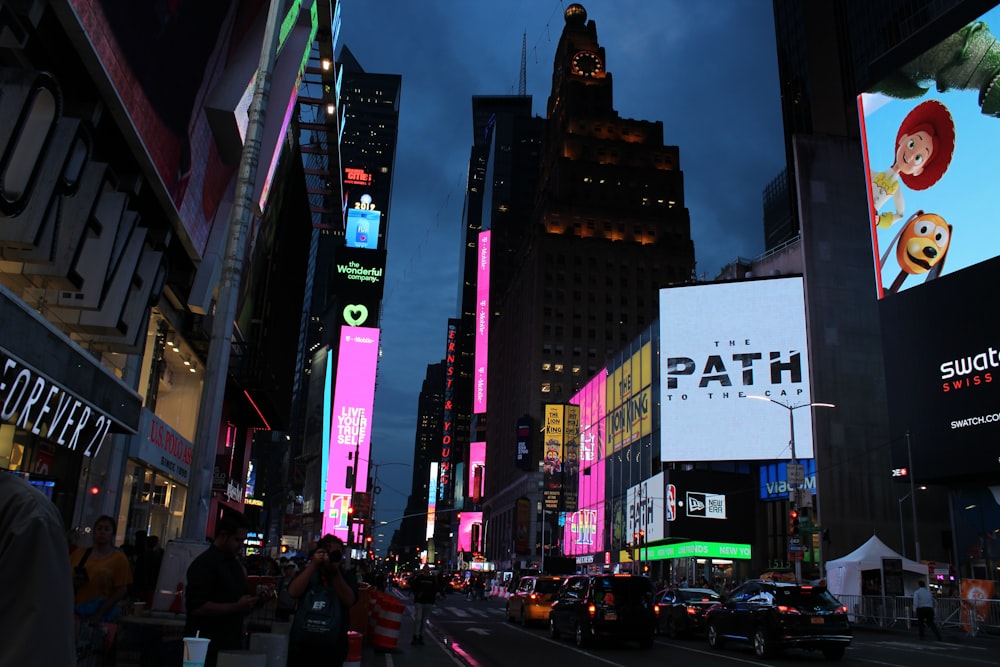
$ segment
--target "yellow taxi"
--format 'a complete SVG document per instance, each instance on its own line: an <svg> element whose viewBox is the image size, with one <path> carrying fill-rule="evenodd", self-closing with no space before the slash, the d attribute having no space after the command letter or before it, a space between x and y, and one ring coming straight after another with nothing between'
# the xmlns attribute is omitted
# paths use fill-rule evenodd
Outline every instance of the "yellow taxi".
<svg viewBox="0 0 1000 667"><path fill-rule="evenodd" d="M553 595L558 589L562 579L558 576L534 575L521 577L516 588L507 600L507 617L509 621L518 622L524 627L533 622L547 623Z"/></svg>

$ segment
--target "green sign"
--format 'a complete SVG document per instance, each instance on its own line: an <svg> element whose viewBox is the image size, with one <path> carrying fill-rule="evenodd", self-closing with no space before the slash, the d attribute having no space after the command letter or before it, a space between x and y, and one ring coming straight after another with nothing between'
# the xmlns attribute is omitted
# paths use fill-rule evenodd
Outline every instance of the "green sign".
<svg viewBox="0 0 1000 667"><path fill-rule="evenodd" d="M640 549L640 557L644 560L658 560L690 557L736 559L751 559L751 545L745 544L702 542L687 542L676 544L651 546Z"/></svg>

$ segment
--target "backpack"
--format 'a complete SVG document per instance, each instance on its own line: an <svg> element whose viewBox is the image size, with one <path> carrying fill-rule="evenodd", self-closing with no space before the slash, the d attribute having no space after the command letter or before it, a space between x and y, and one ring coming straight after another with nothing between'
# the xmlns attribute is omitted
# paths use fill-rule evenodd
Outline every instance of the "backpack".
<svg viewBox="0 0 1000 667"><path fill-rule="evenodd" d="M317 575L314 574L307 591L297 606L291 630L291 642L307 645L335 645L340 639L342 608L341 602L331 587L322 585Z"/></svg>

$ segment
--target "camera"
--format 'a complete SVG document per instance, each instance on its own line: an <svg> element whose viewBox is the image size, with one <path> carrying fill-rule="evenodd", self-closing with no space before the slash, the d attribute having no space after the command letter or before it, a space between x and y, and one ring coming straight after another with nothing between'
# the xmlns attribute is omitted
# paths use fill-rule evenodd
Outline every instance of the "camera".
<svg viewBox="0 0 1000 667"><path fill-rule="evenodd" d="M328 553L328 557L331 562L340 562L343 557L342 552L338 551L332 551Z"/></svg>

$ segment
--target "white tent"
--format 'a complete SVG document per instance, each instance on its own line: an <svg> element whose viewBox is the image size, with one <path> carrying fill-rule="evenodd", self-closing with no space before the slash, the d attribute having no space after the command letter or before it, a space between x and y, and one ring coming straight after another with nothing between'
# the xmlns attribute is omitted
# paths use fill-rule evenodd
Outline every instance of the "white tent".
<svg viewBox="0 0 1000 667"><path fill-rule="evenodd" d="M878 571L882 569L882 558L902 559L904 594L910 596L917 587L917 580L922 579L927 580L928 572L927 565L904 558L881 541L877 536L873 535L869 540L854 551L838 559L828 561L826 565L828 591L838 597L845 595L862 595L862 571Z"/></svg>

